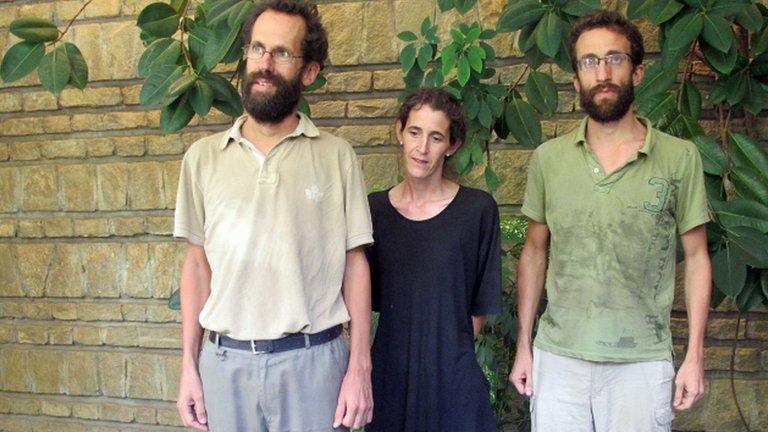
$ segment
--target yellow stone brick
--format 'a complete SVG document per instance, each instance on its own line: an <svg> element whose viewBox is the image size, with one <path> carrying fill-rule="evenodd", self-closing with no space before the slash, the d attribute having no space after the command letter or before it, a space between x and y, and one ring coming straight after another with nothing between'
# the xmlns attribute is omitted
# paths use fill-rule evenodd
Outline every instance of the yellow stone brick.
<svg viewBox="0 0 768 432"><path fill-rule="evenodd" d="M140 217L118 217L118 218L109 218L110 233L117 236L132 236L144 233L145 232L144 225L144 219Z"/></svg>
<svg viewBox="0 0 768 432"><path fill-rule="evenodd" d="M121 2L122 4L122 10L121 8L122 15L138 15L145 7L153 2L153 0L125 0Z"/></svg>
<svg viewBox="0 0 768 432"><path fill-rule="evenodd" d="M88 154L86 143L85 141L77 139L67 139L69 140L44 141L39 144L40 152L44 158L48 159L63 158L84 158Z"/></svg>
<svg viewBox="0 0 768 432"><path fill-rule="evenodd" d="M126 355L122 353L99 352L98 355L98 376L100 385L100 389L104 396L117 397L124 397L126 394Z"/></svg>
<svg viewBox="0 0 768 432"><path fill-rule="evenodd" d="M159 243L155 242L150 245L151 265L151 285L153 289L153 297L165 299L170 297L171 293L179 288L178 283L180 276L179 272L182 263L186 248L183 244L179 242Z"/></svg>
<svg viewBox="0 0 768 432"><path fill-rule="evenodd" d="M328 35L329 47L329 60L332 65L344 65L359 64L365 40L361 19L364 9L364 3L351 3L319 4L318 8Z"/></svg>
<svg viewBox="0 0 768 432"><path fill-rule="evenodd" d="M99 388L97 369L98 354L91 351L68 351L65 356L66 370L66 386L68 394L75 395L94 395L98 394Z"/></svg>
<svg viewBox="0 0 768 432"><path fill-rule="evenodd" d="M45 326L37 325L27 325L19 324L16 327L18 343L35 344L45 344L47 341L47 330Z"/></svg>
<svg viewBox="0 0 768 432"><path fill-rule="evenodd" d="M97 166L97 205L99 210L121 210L127 208L127 187L128 181L126 164L105 164Z"/></svg>
<svg viewBox="0 0 768 432"><path fill-rule="evenodd" d="M0 243L0 268L3 269L0 273L0 296L5 297L10 297L25 296L19 283L18 262L15 245L6 243Z"/></svg>
<svg viewBox="0 0 768 432"><path fill-rule="evenodd" d="M146 225L147 227L146 232L150 234L161 235L166 235L170 236L173 232L173 225L174 221L172 216L160 216L156 217L148 217L146 220Z"/></svg>
<svg viewBox="0 0 768 432"><path fill-rule="evenodd" d="M176 160L172 161L168 161L164 163L163 179L164 183L164 189L166 204L166 208L175 208L175 203L181 164L181 160Z"/></svg>
<svg viewBox="0 0 768 432"><path fill-rule="evenodd" d="M73 233L72 219L63 217L44 219L43 222L44 232L47 237L71 237Z"/></svg>
<svg viewBox="0 0 768 432"><path fill-rule="evenodd" d="M56 96L47 91L33 91L31 92L24 92L22 95L22 105L24 111L53 110L58 109Z"/></svg>
<svg viewBox="0 0 768 432"><path fill-rule="evenodd" d="M16 341L14 332L14 328L10 325L6 324L4 325L0 325L0 343L12 343ZM4 398L0 398L0 413L8 411L5 408L4 402L8 402Z"/></svg>
<svg viewBox="0 0 768 432"><path fill-rule="evenodd" d="M14 118L10 119L0 120L0 135L9 136L13 136L17 135L21 136L26 135L34 135L44 133L43 125L40 118Z"/></svg>
<svg viewBox="0 0 768 432"><path fill-rule="evenodd" d="M146 326L138 327L138 334L139 346L149 348L181 348L181 332L179 327L158 327L154 326L150 327Z"/></svg>
<svg viewBox="0 0 768 432"><path fill-rule="evenodd" d="M149 354L130 354L127 358L127 396L133 398L157 399L162 391L161 381L162 375L162 369L159 361L161 356Z"/></svg>
<svg viewBox="0 0 768 432"><path fill-rule="evenodd" d="M72 417L80 419L95 420L99 418L99 407L97 404L87 403L72 403Z"/></svg>
<svg viewBox="0 0 768 432"><path fill-rule="evenodd" d="M123 325L121 326L109 326L104 329L104 340L107 345L126 346L137 346L139 341L137 328L132 325L127 326Z"/></svg>
<svg viewBox="0 0 768 432"><path fill-rule="evenodd" d="M376 90L399 90L404 88L403 73L402 75L401 69L394 69L390 70L375 71L373 74L373 88Z"/></svg>
<svg viewBox="0 0 768 432"><path fill-rule="evenodd" d="M41 219L21 219L18 224L18 236L25 238L40 238L44 237L44 233L43 222Z"/></svg>
<svg viewBox="0 0 768 432"><path fill-rule="evenodd" d="M372 154L361 156L363 172L365 178L366 186L369 191L385 189L397 183L400 168L399 155L395 154Z"/></svg>
<svg viewBox="0 0 768 432"><path fill-rule="evenodd" d="M122 96L124 105L139 105L139 97L142 86L140 85L135 85L133 86L125 87L121 87L120 89Z"/></svg>
<svg viewBox="0 0 768 432"><path fill-rule="evenodd" d="M137 304L125 303L121 305L121 312L124 320L126 321L143 322L147 320L147 314L146 307L142 304Z"/></svg>
<svg viewBox="0 0 768 432"><path fill-rule="evenodd" d="M84 57L88 60L90 71L90 79L93 81L113 79L122 79L133 78L136 73L137 62L144 50L143 44L139 36L139 30L132 19L116 22L82 24L74 27L73 32L74 36L73 41L81 50Z"/></svg>
<svg viewBox="0 0 768 432"><path fill-rule="evenodd" d="M57 401L51 400L41 400L41 414L49 416L58 417L69 417L71 414L71 408L68 403L64 402Z"/></svg>
<svg viewBox="0 0 768 432"><path fill-rule="evenodd" d="M117 1L96 1L88 6L83 12L83 17L87 18L104 17L110 17L119 15L121 10L121 2Z"/></svg>
<svg viewBox="0 0 768 432"><path fill-rule="evenodd" d="M101 420L114 421L128 423L134 421L134 408L130 406L109 403L101 406Z"/></svg>
<svg viewBox="0 0 768 432"><path fill-rule="evenodd" d="M87 156L92 157L98 157L109 156L113 155L115 150L114 141L111 137L107 139L94 139L86 140Z"/></svg>
<svg viewBox="0 0 768 432"><path fill-rule="evenodd" d="M133 408L134 418L137 423L152 424L152 425L156 424L156 411L154 407L146 406L137 406Z"/></svg>
<svg viewBox="0 0 768 432"><path fill-rule="evenodd" d="M75 344L88 345L99 345L103 344L103 329L96 326L85 326L81 325L73 328L73 335Z"/></svg>
<svg viewBox="0 0 768 432"><path fill-rule="evenodd" d="M360 145L367 146L383 145L390 144L393 140L393 126L385 125L346 125L338 128L335 132L336 135L346 139L356 146Z"/></svg>
<svg viewBox="0 0 768 432"><path fill-rule="evenodd" d="M159 323L176 322L180 322L180 312L169 309L165 303L160 305L146 305L146 316L148 322Z"/></svg>
<svg viewBox="0 0 768 432"><path fill-rule="evenodd" d="M71 321L77 319L77 306L75 303L61 302L56 302L52 307L52 315L54 319L59 320Z"/></svg>
<svg viewBox="0 0 768 432"><path fill-rule="evenodd" d="M143 137L123 137L115 139L114 143L116 154L120 156L142 156L145 152L145 143Z"/></svg>
<svg viewBox="0 0 768 432"><path fill-rule="evenodd" d="M44 302L39 302L29 303L29 302L21 305L21 315L25 318L44 320L48 320L52 318L52 308L50 303Z"/></svg>
<svg viewBox="0 0 768 432"><path fill-rule="evenodd" d="M48 335L49 343L56 345L71 345L73 342L73 334L71 326L57 326L50 329Z"/></svg>
<svg viewBox="0 0 768 432"><path fill-rule="evenodd" d="M110 233L109 218L90 218L88 219L73 219L74 231L74 235L80 237L108 237Z"/></svg>
<svg viewBox="0 0 768 432"><path fill-rule="evenodd" d="M12 400L10 404L9 411L14 414L40 415L40 401L29 398L17 398Z"/></svg>
<svg viewBox="0 0 768 432"><path fill-rule="evenodd" d="M122 102L123 96L119 87L88 87L84 90L67 88L60 94L60 104L64 107L97 106L105 106L118 105Z"/></svg>
<svg viewBox="0 0 768 432"><path fill-rule="evenodd" d="M319 101L314 103L310 104L310 108L313 119L322 118L332 118L336 117L341 118L346 115L346 101Z"/></svg>
<svg viewBox="0 0 768 432"><path fill-rule="evenodd" d="M0 376L2 386L2 390L24 392L31 390L31 385L27 367L28 361L27 354L27 350L23 350L11 347L5 347L0 352L0 366L2 364L3 372ZM12 412L17 412L12 407Z"/></svg>
<svg viewBox="0 0 768 432"><path fill-rule="evenodd" d="M394 0L395 27L391 34L394 35L407 30L419 34L420 26L424 18L428 16L433 18L436 7L434 0ZM398 46L398 50L402 48L402 46Z"/></svg>
<svg viewBox="0 0 768 432"><path fill-rule="evenodd" d="M524 193L528 160L533 152L529 150L510 150L506 151L495 152L492 156L493 169L499 174L500 180L500 186L494 195L499 205L507 204L508 205L521 204Z"/></svg>
<svg viewBox="0 0 768 432"><path fill-rule="evenodd" d="M4 92L0 94L0 112L14 112L22 110L22 98L20 93L16 92ZM0 9L0 14L2 13L2 9Z"/></svg>
<svg viewBox="0 0 768 432"><path fill-rule="evenodd" d="M101 298L105 297L112 298L119 297L117 281L117 273L120 245L116 243L94 243L83 246L83 270L85 274L86 289L87 293L90 298Z"/></svg>
<svg viewBox="0 0 768 432"><path fill-rule="evenodd" d="M95 188L95 170L92 165L79 164L75 165L63 165L59 167L59 176L61 192L62 209L66 211L92 211L96 209Z"/></svg>
<svg viewBox="0 0 768 432"><path fill-rule="evenodd" d="M20 183L19 178L20 174L18 168L12 167L0 167L0 212L15 212L19 208L20 194L19 187Z"/></svg>
<svg viewBox="0 0 768 432"><path fill-rule="evenodd" d="M67 115L47 115L41 118L42 124L43 129L45 133L64 133L69 132L72 130L70 121L70 117Z"/></svg>
<svg viewBox="0 0 768 432"><path fill-rule="evenodd" d="M18 245L17 251L19 258L19 263L21 279L21 284L27 296L32 297L40 297L44 295L45 291L45 282L47 277L52 255L54 248L53 244L39 243L23 243Z"/></svg>
<svg viewBox="0 0 768 432"><path fill-rule="evenodd" d="M147 154L152 155L183 154L184 144L179 134L169 134L171 135L159 136L151 136L146 138L146 146Z"/></svg>
<svg viewBox="0 0 768 432"><path fill-rule="evenodd" d="M351 118L365 118L388 117L393 117L396 115L399 105L396 99L392 98L388 98L386 99L370 99L350 100L348 106L348 116Z"/></svg>
<svg viewBox="0 0 768 432"><path fill-rule="evenodd" d="M349 71L345 72L328 73L327 77L327 83L324 89L328 92L361 92L370 91L372 84L372 73L368 71Z"/></svg>
<svg viewBox="0 0 768 432"><path fill-rule="evenodd" d="M157 423L161 425L176 426L184 426L176 409L168 408L169 409L157 408Z"/></svg>
<svg viewBox="0 0 768 432"><path fill-rule="evenodd" d="M121 312L119 304L113 303L80 303L78 306L78 319L85 321L120 321L122 318Z"/></svg>
<svg viewBox="0 0 768 432"><path fill-rule="evenodd" d="M53 17L53 2L49 3L42 3L24 4L19 7L17 17L37 17L46 19L51 20Z"/></svg>
<svg viewBox="0 0 768 432"><path fill-rule="evenodd" d="M15 237L16 235L16 225L15 221L11 220L0 220L0 237L6 238Z"/></svg>
<svg viewBox="0 0 768 432"><path fill-rule="evenodd" d="M85 293L82 268L81 249L80 245L63 243L57 245L53 256L46 288L46 295L53 297L83 297Z"/></svg>
<svg viewBox="0 0 768 432"><path fill-rule="evenodd" d="M9 146L7 143L0 143L0 161L5 161L10 159L10 155Z"/></svg>
<svg viewBox="0 0 768 432"><path fill-rule="evenodd" d="M364 7L363 23L362 27L363 33L363 40L361 61L364 63L376 63L397 61L398 56L397 39L391 36L396 35L394 21L394 5L390 2L367 2Z"/></svg>
<svg viewBox="0 0 768 432"><path fill-rule="evenodd" d="M22 194L22 203L21 208L26 211L47 210L58 210L57 183L55 167L51 166L27 166L19 168L21 172Z"/></svg>
<svg viewBox="0 0 768 432"><path fill-rule="evenodd" d="M128 207L134 210L157 209L165 208L165 198L163 188L163 165L158 162L141 162L128 165L129 178L128 197Z"/></svg>
<svg viewBox="0 0 768 432"><path fill-rule="evenodd" d="M121 266L121 278L120 285L123 290L123 295L130 297L141 298L148 298L152 296L149 266L150 255L148 243L125 243L124 250L123 266ZM142 309L142 322L144 319L144 309Z"/></svg>
<svg viewBox="0 0 768 432"><path fill-rule="evenodd" d="M30 381L35 392L44 393L58 393L62 392L62 378L64 365L62 352L49 350L32 350L27 353L28 359L27 367L29 371Z"/></svg>
<svg viewBox="0 0 768 432"><path fill-rule="evenodd" d="M12 21L16 19L19 8L15 4L14 6L11 2L7 3L0 4L0 27L5 27L9 26Z"/></svg>
<svg viewBox="0 0 768 432"><path fill-rule="evenodd" d="M39 147L37 142L13 142L9 144L10 159L15 160L35 160L39 159L41 155Z"/></svg>

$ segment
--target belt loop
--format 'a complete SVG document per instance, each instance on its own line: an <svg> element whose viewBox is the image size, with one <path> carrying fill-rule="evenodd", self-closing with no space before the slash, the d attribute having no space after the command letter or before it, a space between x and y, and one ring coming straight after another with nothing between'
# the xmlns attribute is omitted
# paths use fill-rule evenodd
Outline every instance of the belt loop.
<svg viewBox="0 0 768 432"><path fill-rule="evenodd" d="M215 338L215 342L214 342L217 348L221 347L220 346L220 334L218 332L214 332Z"/></svg>
<svg viewBox="0 0 768 432"><path fill-rule="evenodd" d="M310 348L311 344L310 340L310 336L308 334L304 333L303 336L304 336L305 346L306 349Z"/></svg>

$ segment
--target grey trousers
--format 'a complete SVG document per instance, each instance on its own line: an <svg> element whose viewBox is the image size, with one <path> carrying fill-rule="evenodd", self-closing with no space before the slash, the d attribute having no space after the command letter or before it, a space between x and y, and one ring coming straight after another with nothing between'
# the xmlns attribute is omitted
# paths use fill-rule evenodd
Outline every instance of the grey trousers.
<svg viewBox="0 0 768 432"><path fill-rule="evenodd" d="M342 336L332 341L311 347L269 354L254 354L248 351L219 347L207 340L200 355L199 366L210 432L325 432L346 430L332 427L340 386L346 370L349 356L349 345Z"/></svg>
<svg viewBox="0 0 768 432"><path fill-rule="evenodd" d="M674 369L670 361L653 361L625 363L593 362L559 355L534 348L533 381L533 394L531 402L532 432L669 432L674 415L671 407Z"/></svg>

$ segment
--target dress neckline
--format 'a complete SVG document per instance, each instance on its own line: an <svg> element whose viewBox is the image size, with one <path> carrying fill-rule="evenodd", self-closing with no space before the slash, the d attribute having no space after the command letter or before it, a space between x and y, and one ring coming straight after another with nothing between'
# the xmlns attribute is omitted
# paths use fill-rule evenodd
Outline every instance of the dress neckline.
<svg viewBox="0 0 768 432"><path fill-rule="evenodd" d="M465 186L459 185L459 189L449 203L438 213L428 218L419 220L409 218L402 214L392 203L389 197L389 193L393 187L386 189L384 198L385 198L387 206L397 217L407 222L416 224L429 222L438 219L450 209L458 200L460 195L464 193Z"/></svg>

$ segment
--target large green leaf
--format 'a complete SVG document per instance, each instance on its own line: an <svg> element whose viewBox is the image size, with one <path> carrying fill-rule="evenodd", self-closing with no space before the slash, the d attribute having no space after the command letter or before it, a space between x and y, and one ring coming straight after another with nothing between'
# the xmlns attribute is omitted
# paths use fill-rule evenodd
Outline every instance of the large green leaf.
<svg viewBox="0 0 768 432"><path fill-rule="evenodd" d="M154 69L160 66L171 65L176 64L182 53L181 41L171 38L163 38L155 41L149 45L141 56L138 63L138 72L140 77L148 77Z"/></svg>
<svg viewBox="0 0 768 432"><path fill-rule="evenodd" d="M567 30L567 24L554 11L546 14L536 27L535 38L536 36L536 44L541 51L550 57L554 57L560 48L564 36Z"/></svg>
<svg viewBox="0 0 768 432"><path fill-rule="evenodd" d="M441 55L440 59L441 63L441 70L444 76L447 76L456 65L457 57L456 46L452 43L443 47L441 51Z"/></svg>
<svg viewBox="0 0 768 432"><path fill-rule="evenodd" d="M676 81L677 75L677 70L666 67L662 62L657 61L646 68L645 77L637 87L635 92L638 99L643 99L665 91Z"/></svg>
<svg viewBox="0 0 768 432"><path fill-rule="evenodd" d="M65 47L61 45L44 56L40 63L38 70L39 79L43 87L51 93L58 94L65 88L70 79L71 73L71 68Z"/></svg>
<svg viewBox="0 0 768 432"><path fill-rule="evenodd" d="M168 96L167 91L171 84L181 77L184 71L184 67L173 65L164 65L156 68L150 76L145 81L140 92L139 99L140 103L146 106L160 104L165 105L168 101Z"/></svg>
<svg viewBox="0 0 768 432"><path fill-rule="evenodd" d="M180 300L180 292L177 288L171 295L168 300L168 308L172 310L179 310L181 309Z"/></svg>
<svg viewBox="0 0 768 432"><path fill-rule="evenodd" d="M431 44L423 44L419 49L417 57L417 62L419 66L422 70L426 70L429 63L431 61L434 54L433 48Z"/></svg>
<svg viewBox="0 0 768 432"><path fill-rule="evenodd" d="M764 178L768 185L768 153L758 143L746 136L735 132L729 132L729 139L732 151L732 155L737 164L748 166Z"/></svg>
<svg viewBox="0 0 768 432"><path fill-rule="evenodd" d="M37 68L45 54L45 48L43 43L23 41L12 46L5 54L0 65L0 76L5 83L12 82L22 78Z"/></svg>
<svg viewBox="0 0 768 432"><path fill-rule="evenodd" d="M32 42L40 42L53 41L59 36L59 32L56 26L50 20L34 17L25 17L14 20L9 27L10 32L20 38Z"/></svg>
<svg viewBox="0 0 768 432"><path fill-rule="evenodd" d="M177 31L180 17L178 13L173 7L166 3L157 2L146 6L140 13L137 20L138 27L143 31L156 38L170 37Z"/></svg>
<svg viewBox="0 0 768 432"><path fill-rule="evenodd" d="M581 17L594 10L601 9L601 0L568 0L562 10L569 15Z"/></svg>
<svg viewBox="0 0 768 432"><path fill-rule="evenodd" d="M757 34L751 39L751 48L754 55L759 55L765 53L768 49L768 24Z"/></svg>
<svg viewBox="0 0 768 432"><path fill-rule="evenodd" d="M728 161L726 155L716 141L709 136L701 135L697 135L692 138L692 140L696 145L702 160L704 172L715 175L720 175L724 174L728 166Z"/></svg>
<svg viewBox="0 0 768 432"><path fill-rule="evenodd" d="M753 169L750 167L737 165L729 172L729 178L735 187L737 193L743 197L756 200L768 206L768 182Z"/></svg>
<svg viewBox="0 0 768 432"><path fill-rule="evenodd" d="M554 81L549 75L536 71L531 71L528 76L525 86L525 90L528 102L538 111L543 114L550 116L556 112L558 100L556 87Z"/></svg>
<svg viewBox="0 0 768 432"><path fill-rule="evenodd" d="M184 74L176 80L168 87L167 94L169 98L177 98L185 92L192 87L197 80L197 76L192 73Z"/></svg>
<svg viewBox="0 0 768 432"><path fill-rule="evenodd" d="M726 227L730 228L738 226L744 226L751 227L763 233L768 233L768 207L755 201L738 198L724 203L715 210L718 218Z"/></svg>
<svg viewBox="0 0 768 432"><path fill-rule="evenodd" d="M737 61L738 53L735 44L731 46L729 50L724 53L712 47L706 43L701 43L700 46L706 62L717 72L724 75L731 73Z"/></svg>
<svg viewBox="0 0 768 432"><path fill-rule="evenodd" d="M747 273L747 266L740 254L728 247L719 250L712 255L712 275L714 283L722 292L730 297L734 297L740 293L743 288Z"/></svg>
<svg viewBox="0 0 768 432"><path fill-rule="evenodd" d="M749 1L741 0L716 0L714 4L707 11L708 14L713 14L728 18L732 17L746 10L749 4Z"/></svg>
<svg viewBox="0 0 768 432"><path fill-rule="evenodd" d="M467 58L465 57L460 57L458 60L457 80L461 86L465 86L469 80L471 73L471 67Z"/></svg>
<svg viewBox="0 0 768 432"><path fill-rule="evenodd" d="M228 25L231 27L241 28L252 12L255 6L252 0L241 0L236 9L228 16L227 21Z"/></svg>
<svg viewBox="0 0 768 432"><path fill-rule="evenodd" d="M494 171L490 165L485 167L484 173L485 181L489 191L493 192L497 190L500 182L499 178L495 171Z"/></svg>
<svg viewBox="0 0 768 432"><path fill-rule="evenodd" d="M74 87L80 89L84 89L88 82L88 67L86 62L79 49L72 43L67 42L62 45L66 54L70 65L71 73L70 78L68 83Z"/></svg>
<svg viewBox="0 0 768 432"><path fill-rule="evenodd" d="M184 95L172 103L166 106L161 110L160 119L160 130L164 133L172 133L180 130L187 125L194 115L194 111L189 103L188 96Z"/></svg>
<svg viewBox="0 0 768 432"><path fill-rule="evenodd" d="M750 73L756 78L764 81L768 81L768 53L764 53L755 57L754 57L750 64Z"/></svg>
<svg viewBox="0 0 768 432"><path fill-rule="evenodd" d="M497 30L500 32L508 32L515 31L526 25L538 22L546 11L543 5L538 0L523 0L516 2L510 3L503 11L497 23Z"/></svg>
<svg viewBox="0 0 768 432"><path fill-rule="evenodd" d="M745 263L754 267L763 268L768 268L768 236L753 228L740 226L738 227L727 228L729 245L743 257Z"/></svg>
<svg viewBox="0 0 768 432"><path fill-rule="evenodd" d="M531 105L518 97L512 97L505 108L505 117L510 133L514 136L518 143L532 147L538 146L541 142L541 128L539 116Z"/></svg>
<svg viewBox="0 0 768 432"><path fill-rule="evenodd" d="M470 46L466 52L468 60L472 70L476 72L481 73L483 70L484 61L485 57L485 51L478 46Z"/></svg>
<svg viewBox="0 0 768 432"><path fill-rule="evenodd" d="M240 95L233 85L225 79L217 75L210 74L205 76L205 81L212 87L214 94L214 99L213 106L225 114L235 118L243 113L242 101Z"/></svg>
<svg viewBox="0 0 768 432"><path fill-rule="evenodd" d="M655 25L659 25L668 21L677 15L677 14L684 6L683 4L674 0L655 0L652 6L648 9L647 14L650 21Z"/></svg>
<svg viewBox="0 0 768 432"><path fill-rule="evenodd" d="M748 77L745 73L741 72L727 78L725 81L726 91L726 100L731 105L735 105L743 100L746 95L748 88Z"/></svg>
<svg viewBox="0 0 768 432"><path fill-rule="evenodd" d="M674 115L673 111L677 110L676 106L677 100L675 92L668 91L663 93L641 98L637 100L637 105L638 113L644 117L648 118L654 125L658 125L661 120L667 117Z"/></svg>
<svg viewBox="0 0 768 432"><path fill-rule="evenodd" d="M407 44L400 53L399 58L400 64L401 62L403 72L408 73L412 67L416 64L417 51L414 44Z"/></svg>
<svg viewBox="0 0 768 432"><path fill-rule="evenodd" d="M702 36L705 41L714 48L726 54L735 43L735 38L729 21L719 15L711 14L705 14L703 17L704 26L703 24Z"/></svg>
<svg viewBox="0 0 768 432"><path fill-rule="evenodd" d="M760 30L764 24L765 19L758 8L753 2L747 5L745 10L736 14L736 21L742 26L751 32L756 32Z"/></svg>
<svg viewBox="0 0 768 432"><path fill-rule="evenodd" d="M213 88L203 80L195 80L194 86L190 92L190 103L195 112L202 117L206 115L212 106L214 98Z"/></svg>
<svg viewBox="0 0 768 432"><path fill-rule="evenodd" d="M203 57L203 61L208 70L213 69L227 54L237 40L240 28L236 27L231 27L224 21L219 23L211 33L209 38L205 46Z"/></svg>
<svg viewBox="0 0 768 432"><path fill-rule="evenodd" d="M737 297L735 302L740 311L745 312L750 311L764 301L762 290L760 286L759 273L753 269L748 272L745 284L743 289Z"/></svg>
<svg viewBox="0 0 768 432"><path fill-rule="evenodd" d="M188 44L190 53L196 65L196 69L199 72L204 72L209 70L203 61L197 61L200 59L204 59L205 48L212 33L212 31L204 26L198 25L193 28L188 34Z"/></svg>
<svg viewBox="0 0 768 432"><path fill-rule="evenodd" d="M687 81L681 88L681 92L682 112L687 115L691 116L693 118L698 120L700 116L702 99L701 94L696 86L691 81Z"/></svg>
<svg viewBox="0 0 768 432"><path fill-rule="evenodd" d="M646 15L649 11L649 8L654 4L656 0L629 0L627 8L627 18L634 20L639 19Z"/></svg>
<svg viewBox="0 0 768 432"><path fill-rule="evenodd" d="M701 13L695 12L689 12L674 23L669 31L668 37L665 48L674 50L684 47L697 38L702 31L704 26L704 19Z"/></svg>
<svg viewBox="0 0 768 432"><path fill-rule="evenodd" d="M215 26L222 22L227 20L230 15L239 11L241 0L218 0L214 2L209 2L210 6L207 12L206 19L208 25Z"/></svg>
<svg viewBox="0 0 768 432"><path fill-rule="evenodd" d="M762 269L760 276L760 283L761 287L764 297L768 298L768 269Z"/></svg>

